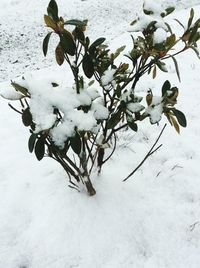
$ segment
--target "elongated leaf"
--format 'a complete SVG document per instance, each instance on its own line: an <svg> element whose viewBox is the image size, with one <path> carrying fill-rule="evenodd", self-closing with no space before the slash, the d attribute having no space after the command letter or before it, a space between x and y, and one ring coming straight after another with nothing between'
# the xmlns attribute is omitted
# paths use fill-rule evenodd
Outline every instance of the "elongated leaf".
<svg viewBox="0 0 200 268"><path fill-rule="evenodd" d="M29 152L32 153L34 149L35 143L37 138L37 134L34 133L33 132L29 138L28 144Z"/></svg>
<svg viewBox="0 0 200 268"><path fill-rule="evenodd" d="M122 51L125 51L123 50L127 47L125 45L120 47L115 51L114 55L114 59L118 57ZM132 59L131 58L131 60L132 60Z"/></svg>
<svg viewBox="0 0 200 268"><path fill-rule="evenodd" d="M75 43L72 36L69 32L65 30L65 31L60 34L60 44L64 52L72 56L74 56L75 55L76 47Z"/></svg>
<svg viewBox="0 0 200 268"><path fill-rule="evenodd" d="M44 20L47 26L48 27L53 28L51 29L56 30L57 26L57 25L51 17L47 15L44 15Z"/></svg>
<svg viewBox="0 0 200 268"><path fill-rule="evenodd" d="M147 15L151 15L155 13L154 12L150 10L147 10L143 8L143 12Z"/></svg>
<svg viewBox="0 0 200 268"><path fill-rule="evenodd" d="M176 40L176 38L175 34L173 34L167 38L166 41L166 45L167 47L171 47L175 44Z"/></svg>
<svg viewBox="0 0 200 268"><path fill-rule="evenodd" d="M161 71L164 72L168 72L167 67L166 69L166 64L163 62L158 60L156 63L156 64Z"/></svg>
<svg viewBox="0 0 200 268"><path fill-rule="evenodd" d="M48 15L52 17L53 20L57 22L59 21L58 12L58 8L57 4L55 0L51 0L49 3L47 10Z"/></svg>
<svg viewBox="0 0 200 268"><path fill-rule="evenodd" d="M180 128L176 120L173 116L170 116L170 121L171 119L172 124L177 132L178 133L180 134Z"/></svg>
<svg viewBox="0 0 200 268"><path fill-rule="evenodd" d="M165 9L166 13L165 17L166 16L167 16L172 13L175 9L175 7L169 7Z"/></svg>
<svg viewBox="0 0 200 268"><path fill-rule="evenodd" d="M138 131L138 127L136 123L133 121L131 121L127 120L127 123L130 129L131 128L133 131L137 132Z"/></svg>
<svg viewBox="0 0 200 268"><path fill-rule="evenodd" d="M51 32L47 34L43 41L43 52L45 57L46 57L48 49L48 46L51 34L53 33Z"/></svg>
<svg viewBox="0 0 200 268"><path fill-rule="evenodd" d="M88 49L90 42L90 41L89 37L86 37L85 40L85 48Z"/></svg>
<svg viewBox="0 0 200 268"><path fill-rule="evenodd" d="M58 44L58 46L56 48L55 52L56 60L58 64L58 65L62 65L64 61L64 54L62 48L60 44Z"/></svg>
<svg viewBox="0 0 200 268"><path fill-rule="evenodd" d="M181 111L174 108L175 109L172 109L173 112L177 119L179 123L182 127L186 127L187 125L186 117L185 116Z"/></svg>
<svg viewBox="0 0 200 268"><path fill-rule="evenodd" d="M26 126L30 126L32 123L32 115L29 108L27 108L23 111L22 116L22 120L24 125Z"/></svg>
<svg viewBox="0 0 200 268"><path fill-rule="evenodd" d="M172 56L172 59L174 63L177 76L179 80L180 83L181 81L180 74L178 64L176 59L174 59L176 58Z"/></svg>
<svg viewBox="0 0 200 268"><path fill-rule="evenodd" d="M163 85L162 88L162 97L164 97L168 90L169 91L171 89L171 85L169 81L167 80L166 80Z"/></svg>
<svg viewBox="0 0 200 268"><path fill-rule="evenodd" d="M20 85L14 82L11 82L11 84L15 89L15 90L20 92L21 93L25 96L29 96L28 91L28 89L24 88L26 87L23 87Z"/></svg>
<svg viewBox="0 0 200 268"><path fill-rule="evenodd" d="M86 21L76 20L78 19L74 19L70 20L66 21L65 20L64 25L72 25L82 27L87 25Z"/></svg>
<svg viewBox="0 0 200 268"><path fill-rule="evenodd" d="M93 76L94 72L94 66L91 56L87 53L86 53L83 58L83 60L82 64L83 70L85 74L88 78L91 78Z"/></svg>
<svg viewBox="0 0 200 268"><path fill-rule="evenodd" d="M81 139L79 134L76 132L75 136L70 138L70 144L73 151L78 155L81 153L82 145Z"/></svg>
<svg viewBox="0 0 200 268"><path fill-rule="evenodd" d="M45 150L45 141L43 137L40 137L37 141L35 147L35 153L36 157L39 161L42 160L43 156L44 158Z"/></svg>
<svg viewBox="0 0 200 268"><path fill-rule="evenodd" d="M185 27L184 26L178 19L174 19L183 29L185 32Z"/></svg>
<svg viewBox="0 0 200 268"><path fill-rule="evenodd" d="M138 23L138 19L133 20L130 24L132 26L136 24L137 21Z"/></svg>
<svg viewBox="0 0 200 268"><path fill-rule="evenodd" d="M121 116L121 112L119 109L116 113L112 114L109 120L108 119L107 127L108 129L112 129L120 122Z"/></svg>
<svg viewBox="0 0 200 268"><path fill-rule="evenodd" d="M156 64L153 68L153 71L152 76L154 80L155 78L157 73Z"/></svg>
<svg viewBox="0 0 200 268"><path fill-rule="evenodd" d="M191 32L190 36L189 37L189 42L190 44L196 42L198 40L199 36L198 29L197 25L195 26L194 26L192 31Z"/></svg>
<svg viewBox="0 0 200 268"><path fill-rule="evenodd" d="M192 7L190 11L190 16L188 22L188 28L187 26L188 30L192 24L192 23L194 16L194 10Z"/></svg>
<svg viewBox="0 0 200 268"><path fill-rule="evenodd" d="M88 86L92 86L94 84L95 80L91 80L88 84Z"/></svg>
<svg viewBox="0 0 200 268"><path fill-rule="evenodd" d="M85 37L84 32L79 28L81 27L76 27L72 33L75 39L78 39L81 43L82 44L84 45Z"/></svg>
<svg viewBox="0 0 200 268"><path fill-rule="evenodd" d="M90 47L96 47L102 44L106 39L104 38L98 38L97 40L92 43Z"/></svg>
<svg viewBox="0 0 200 268"><path fill-rule="evenodd" d="M165 22L166 27L167 26L168 30L172 36L173 33L172 30L169 24Z"/></svg>

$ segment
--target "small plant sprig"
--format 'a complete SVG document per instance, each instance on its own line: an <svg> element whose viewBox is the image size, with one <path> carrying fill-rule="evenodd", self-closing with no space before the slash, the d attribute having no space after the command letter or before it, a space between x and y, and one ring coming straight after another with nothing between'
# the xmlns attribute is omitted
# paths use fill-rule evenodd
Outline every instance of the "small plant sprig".
<svg viewBox="0 0 200 268"><path fill-rule="evenodd" d="M30 129L31 135L28 143L30 152L34 152L39 161L45 156L55 159L65 170L69 178L69 186L78 190L81 182L85 187L90 197L96 193L91 180L91 175L95 166L101 171L103 165L109 160L116 150L117 142L117 137L122 129L129 129L137 133L139 124L148 118L151 124L158 124L164 114L179 134L180 126L187 127L186 119L184 114L176 108L178 93L178 88L171 85L168 80L164 81L161 91L161 96L155 96L150 88L147 93L145 104L143 98L134 93L138 82L147 73L152 75L154 80L158 71L167 72L165 60L169 59L173 60L178 78L180 81L180 74L176 57L179 54L189 49L193 49L199 58L197 46L200 36L199 30L200 26L200 19L194 22L194 12L192 8L186 30L179 20L176 21L183 27L183 33L181 37L176 37L168 23L162 21L162 31L165 31L165 37L158 41L156 37L160 28L158 21L152 17L156 11L143 7L144 14L148 19L146 25L139 29L143 33L136 38L132 37L132 49L126 56L130 62L117 64L116 60L124 50L125 46L120 47L113 54L105 44L105 38L101 37L92 42L86 34L87 20L65 20L58 15L58 7L55 0L51 0L47 9L47 13L44 17L46 26L52 30L44 37L43 46L43 52L46 57L48 50L49 41L53 33L58 36L59 41L55 49L55 56L57 63L61 66L65 61L69 65L75 82L70 89L62 89L58 83L52 82L50 86L50 92L60 91L64 99L66 94L70 98L75 96L71 110L63 106L62 101L53 103L52 98L47 110L50 114L52 123L48 126L42 127L41 117L34 110L36 95L35 91L29 86L24 86L24 80L19 83L12 81L12 85L20 95L21 112L12 106L11 107L21 114L24 125ZM91 126L78 122L70 115L74 113L82 117L83 121L92 122ZM163 129L156 142L139 166L160 147L154 148L162 134ZM160 13L160 18L163 19L172 12L175 8L167 8ZM143 18L138 18L131 24L138 30L137 26ZM98 87L98 92L92 87L95 80ZM177 50L177 46L181 41L184 47ZM71 131L63 131L68 125ZM129 178L135 172L136 168L125 180ZM43 100L48 99L44 92ZM85 83L89 80L88 85Z"/></svg>

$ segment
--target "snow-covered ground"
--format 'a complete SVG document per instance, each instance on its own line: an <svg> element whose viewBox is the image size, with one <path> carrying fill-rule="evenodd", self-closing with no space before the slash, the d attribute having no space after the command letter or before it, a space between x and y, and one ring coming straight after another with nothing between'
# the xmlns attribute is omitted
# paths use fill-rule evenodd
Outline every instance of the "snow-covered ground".
<svg viewBox="0 0 200 268"><path fill-rule="evenodd" d="M169 74L158 75L156 83L148 77L138 85L138 90L143 91L150 87L160 92L160 86L169 77L173 84L179 86L180 92L178 107L187 115L188 127L181 130L181 135L176 134L175 130L168 126L162 137L163 147L145 163L143 167L127 183L122 183L122 179L140 162L155 140L165 121L161 121L160 127L145 125L141 125L137 134L122 131L116 156L106 165L100 177L93 178L98 195L91 198L68 188L64 171L50 159L45 159L39 162L28 152L27 143L29 132L22 126L20 117L9 108L6 101L0 97L0 151L1 155L0 162L0 268L91 268L200 268L200 189L199 185L200 169L199 109L200 101L200 63L192 50L178 58L183 83L178 83L173 64L168 62ZM52 48L46 60L42 54L41 44L46 31L43 25L43 17L48 1L1 0L0 5L0 81L7 81L25 72L42 68L37 74L44 76L64 72L64 67L56 67ZM61 0L57 2L66 18L88 18L90 22L88 32L94 38L104 35L113 48L129 41L129 34L125 32L129 23L141 8L142 1L98 0ZM171 16L171 24L176 25L172 18L177 17L182 21L186 21L189 11L188 7L194 6L195 14L200 15L200 1L171 1L163 1L164 5L175 2L178 11Z"/></svg>

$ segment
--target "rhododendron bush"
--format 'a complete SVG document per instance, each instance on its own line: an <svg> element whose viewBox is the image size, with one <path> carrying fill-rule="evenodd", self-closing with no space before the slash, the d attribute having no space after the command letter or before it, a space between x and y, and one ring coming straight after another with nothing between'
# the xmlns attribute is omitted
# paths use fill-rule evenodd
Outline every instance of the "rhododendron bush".
<svg viewBox="0 0 200 268"><path fill-rule="evenodd" d="M179 81L180 75L176 56L192 48L199 58L199 52L197 48L197 42L200 38L200 19L194 22L194 12L192 8L186 26L179 21L176 22L181 25L183 31L180 37L176 36L165 19L174 10L173 6L164 9L156 4L150 6L149 1L145 1L143 7L143 15L134 20L131 24L131 31L139 33L137 37L130 36L131 50L124 55L126 62L122 62L122 56L125 46L119 48L112 53L102 37L92 42L86 33L87 20L66 20L59 16L58 7L55 0L51 0L47 9L47 15L44 15L44 21L49 30L43 42L43 50L45 57L48 51L49 41L53 35L57 35L58 41L55 51L56 62L61 66L65 61L69 66L74 80L71 86L61 83L52 77L48 79L42 79L30 74L25 75L12 81L11 85L15 91L2 93L3 97L16 101L20 100L21 110L10 105L15 111L21 114L23 123L31 132L28 143L29 151L34 152L38 160L42 160L45 155L58 162L64 169L69 179L69 186L80 191L80 184L84 186L90 196L96 193L92 180L92 175L96 166L100 172L104 163L110 160L115 151L117 144L117 137L122 129L130 130L136 132L144 120L148 120L150 124L158 124L164 115L179 134L181 126L186 128L186 119L184 115L177 107L178 88L171 85L169 80L163 81L159 96L155 95L153 91L147 87L147 96L139 96L134 92L139 79L145 79L146 72L156 81L157 72L167 72L166 60L171 59L174 64ZM156 147L158 139L141 164L161 146ZM134 172L125 178L125 180L129 178ZM162 135L163 128L158 138Z"/></svg>

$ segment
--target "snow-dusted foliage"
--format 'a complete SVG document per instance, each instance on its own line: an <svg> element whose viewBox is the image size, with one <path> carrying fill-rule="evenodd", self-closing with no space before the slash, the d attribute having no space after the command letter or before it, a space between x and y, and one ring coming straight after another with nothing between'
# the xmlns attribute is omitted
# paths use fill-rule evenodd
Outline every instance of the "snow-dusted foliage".
<svg viewBox="0 0 200 268"><path fill-rule="evenodd" d="M168 80L163 81L163 85L160 89L160 96L156 96L147 86L146 98L135 95L135 88L139 80L147 73L152 74L154 80L158 70L167 72L164 60L173 59L179 81L180 77L178 65L175 56L191 48L199 55L195 45L200 38L199 32L200 21L193 22L194 13L192 8L188 24L181 37L177 37L173 32L169 24L164 21L165 17L174 11L174 7L162 8L157 4L152 5L152 2L145 1L143 8L144 14L132 23L131 31L138 31L142 33L136 38L132 38L132 49L126 56L130 63L117 63L117 59L126 46L119 47L113 54L105 44L105 38L100 38L91 43L89 37L85 35L87 20L70 20L66 21L58 15L58 7L55 1L51 0L47 9L48 15L44 15L45 23L51 30L43 40L43 52L46 57L48 50L49 40L54 32L58 37L59 41L55 50L56 61L61 66L65 61L69 65L75 82L69 87L52 78L45 79L30 75L26 75L13 81L12 85L16 92L0 92L3 97L13 100L19 99L23 110L17 110L10 106L22 115L22 120L25 126L29 127L31 134L28 145L30 152L34 151L39 161L45 156L51 157L61 164L69 177L71 187L79 190L82 182L90 196L96 193L90 177L96 164L100 173L103 164L108 161L115 151L117 140L116 136L121 129L130 129L137 132L139 123L148 118L151 124L158 124L164 114L179 134L181 126L186 128L186 120L184 114L176 108L178 93L178 88L171 85ZM176 43L183 43L183 48L179 48ZM111 148L108 153L106 148Z"/></svg>

